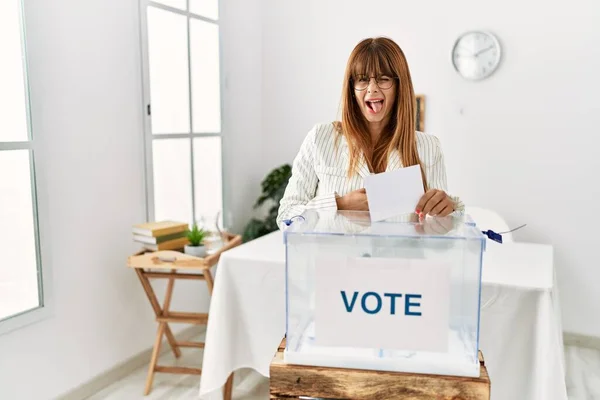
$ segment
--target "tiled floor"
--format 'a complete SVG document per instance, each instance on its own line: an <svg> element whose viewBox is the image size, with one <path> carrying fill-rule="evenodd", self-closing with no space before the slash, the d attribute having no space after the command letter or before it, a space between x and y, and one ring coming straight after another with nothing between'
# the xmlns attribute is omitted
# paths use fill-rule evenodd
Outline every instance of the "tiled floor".
<svg viewBox="0 0 600 400"><path fill-rule="evenodd" d="M155 375L151 393L147 396L143 396L143 392L147 375L147 367L143 367L92 396L86 399L91 400L177 400L198 399L200 376L157 373ZM251 370L243 370L235 375L233 400L269 400L269 392L268 379ZM199 366L198 360L202 359L202 349L182 349L182 356L179 360L175 359L172 352L164 353L159 360L159 365L175 365L195 367ZM193 340L203 341L203 338L194 338Z"/></svg>
<svg viewBox="0 0 600 400"><path fill-rule="evenodd" d="M581 347L566 346L565 356L566 360L567 376L567 389L570 400L600 400L600 351Z"/></svg>
<svg viewBox="0 0 600 400"><path fill-rule="evenodd" d="M147 368L143 367L121 380L116 382L88 399L93 400L132 400L136 399L155 400L198 399L199 377L195 376L178 375L157 373L154 380L153 390L149 396L143 396L143 391L145 384ZM578 347L566 346L567 382L569 400L600 400L600 351ZM253 371L249 370L236 374L235 387L233 395L234 400L256 400L269 398L268 379ZM173 364L178 365L194 366L202 356L202 350L192 349L184 349L180 360L175 361L172 353L165 353L160 360L161 364L169 365Z"/></svg>

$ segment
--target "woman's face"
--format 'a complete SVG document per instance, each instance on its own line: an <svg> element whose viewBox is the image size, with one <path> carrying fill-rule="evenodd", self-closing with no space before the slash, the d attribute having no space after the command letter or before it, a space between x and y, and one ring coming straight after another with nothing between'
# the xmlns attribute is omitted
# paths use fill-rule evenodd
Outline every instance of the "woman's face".
<svg viewBox="0 0 600 400"><path fill-rule="evenodd" d="M366 120L370 123L388 123L393 108L396 96L397 87L396 80L388 75L371 76L363 75L358 75L353 80L353 84L355 97Z"/></svg>

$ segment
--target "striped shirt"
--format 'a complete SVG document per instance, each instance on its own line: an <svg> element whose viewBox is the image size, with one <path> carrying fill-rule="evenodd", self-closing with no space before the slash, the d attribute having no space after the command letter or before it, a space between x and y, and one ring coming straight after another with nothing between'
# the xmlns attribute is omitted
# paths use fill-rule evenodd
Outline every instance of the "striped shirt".
<svg viewBox="0 0 600 400"><path fill-rule="evenodd" d="M298 153L293 162L292 173L279 207L277 221L278 227L283 228L283 220L302 214L305 210L310 208L328 210L337 210L336 197L364 187L364 176L372 175L363 156L357 163L357 172L349 179L347 172L349 165L349 154L348 143L343 136L336 142L336 133L333 124L316 124L306 136ZM418 131L416 131L417 150L421 161L429 188L442 190L447 192L447 181L443 155L439 139L435 136ZM399 151L395 151L390 154L387 164L386 171L391 171L402 167ZM458 197L450 196L455 204L455 211L464 211L464 205Z"/></svg>

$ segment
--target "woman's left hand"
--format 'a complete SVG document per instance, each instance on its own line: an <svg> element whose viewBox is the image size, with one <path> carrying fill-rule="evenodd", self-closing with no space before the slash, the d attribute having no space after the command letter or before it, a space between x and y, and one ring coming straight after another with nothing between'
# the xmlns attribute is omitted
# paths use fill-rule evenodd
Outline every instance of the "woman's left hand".
<svg viewBox="0 0 600 400"><path fill-rule="evenodd" d="M416 207L416 212L419 214L444 217L452 213L454 210L455 205L451 198L442 190L434 189L430 189L420 199Z"/></svg>

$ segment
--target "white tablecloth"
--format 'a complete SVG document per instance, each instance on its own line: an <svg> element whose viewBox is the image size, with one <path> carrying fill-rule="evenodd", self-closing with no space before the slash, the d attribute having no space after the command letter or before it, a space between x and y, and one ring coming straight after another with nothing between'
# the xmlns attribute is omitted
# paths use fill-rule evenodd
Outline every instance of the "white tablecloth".
<svg viewBox="0 0 600 400"><path fill-rule="evenodd" d="M492 400L567 400L564 361L562 330L553 263L552 246L526 243L507 243L500 245L491 242L484 254L481 321L480 328L480 345L492 383ZM222 399L222 387L231 372L241 368L252 368L268 378L270 362L285 333L285 289L284 280L285 250L281 232L275 232L224 253L221 257L217 270L209 314L199 395L204 399Z"/></svg>

